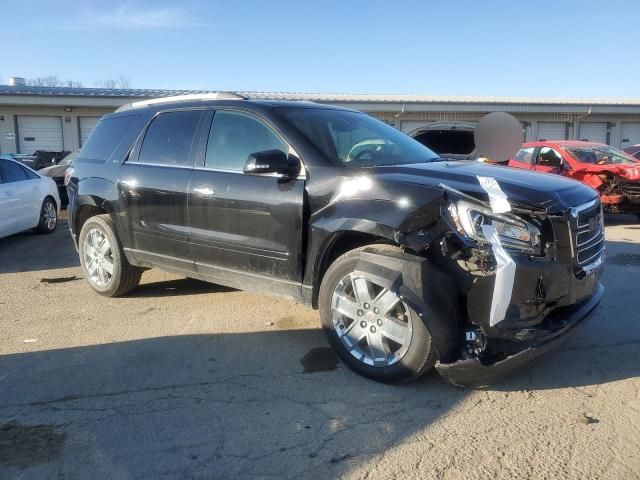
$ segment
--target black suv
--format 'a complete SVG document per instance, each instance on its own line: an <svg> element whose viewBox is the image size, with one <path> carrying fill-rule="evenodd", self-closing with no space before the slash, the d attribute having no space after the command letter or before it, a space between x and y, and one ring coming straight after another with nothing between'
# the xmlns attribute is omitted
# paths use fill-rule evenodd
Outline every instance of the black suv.
<svg viewBox="0 0 640 480"><path fill-rule="evenodd" d="M600 279L604 255L604 227L597 193L581 183L558 176L469 162L447 162L410 137L361 112L303 102L251 101L233 94L212 94L201 97L174 97L130 104L101 120L82 149L68 176L69 224L87 281L98 293L108 296L124 295L138 285L143 269L154 267L227 286L285 296L319 309L322 324L330 343L347 366L368 377L389 382L413 379L434 366L446 380L459 385L486 384L562 343L596 307L604 294Z"/></svg>

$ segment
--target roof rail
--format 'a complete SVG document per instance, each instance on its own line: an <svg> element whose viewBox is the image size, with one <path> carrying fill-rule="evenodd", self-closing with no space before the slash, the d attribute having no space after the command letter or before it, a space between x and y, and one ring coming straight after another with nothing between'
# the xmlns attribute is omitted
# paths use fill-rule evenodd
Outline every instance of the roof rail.
<svg viewBox="0 0 640 480"><path fill-rule="evenodd" d="M203 100L246 100L248 97L232 92L216 92L214 93L207 93L189 94L163 97L147 100L138 101L123 105L115 111L118 112L138 108L143 108L151 105L177 102Z"/></svg>

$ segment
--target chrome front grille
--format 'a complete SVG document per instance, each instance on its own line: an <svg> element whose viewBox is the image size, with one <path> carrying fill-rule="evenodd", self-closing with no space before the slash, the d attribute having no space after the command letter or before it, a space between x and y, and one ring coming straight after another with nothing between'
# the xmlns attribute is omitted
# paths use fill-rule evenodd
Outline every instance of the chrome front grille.
<svg viewBox="0 0 640 480"><path fill-rule="evenodd" d="M572 238L576 263L581 267L585 268L600 263L605 250L605 245L604 222L601 204L599 200L596 200L572 209L572 215L574 219L574 224L572 230Z"/></svg>

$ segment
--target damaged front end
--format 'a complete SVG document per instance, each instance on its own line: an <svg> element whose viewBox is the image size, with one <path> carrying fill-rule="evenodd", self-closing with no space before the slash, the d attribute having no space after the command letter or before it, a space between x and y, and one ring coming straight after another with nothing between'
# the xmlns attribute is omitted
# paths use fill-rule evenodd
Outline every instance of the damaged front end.
<svg viewBox="0 0 640 480"><path fill-rule="evenodd" d="M587 184L599 192L604 211L608 213L640 214L640 167L631 168L627 168L619 166L588 166L575 171L572 176L577 179Z"/></svg>
<svg viewBox="0 0 640 480"><path fill-rule="evenodd" d="M447 298L455 298L457 322L447 330L448 336L437 330L436 337L447 338L446 342L434 337L439 356L438 371L449 383L462 386L478 386L490 384L564 343L577 326L581 325L599 304L604 290L600 283L604 256L604 227L600 202L596 199L565 211L549 212L543 209L510 202L492 177L479 177L478 181L489 197L488 203L443 185L444 194L439 218L430 226L420 229L415 222L407 221L402 232L397 234L396 241L427 260L428 264L452 280L448 285L456 291ZM431 289L432 283L422 283L425 290ZM433 335L429 321L426 317L425 322Z"/></svg>

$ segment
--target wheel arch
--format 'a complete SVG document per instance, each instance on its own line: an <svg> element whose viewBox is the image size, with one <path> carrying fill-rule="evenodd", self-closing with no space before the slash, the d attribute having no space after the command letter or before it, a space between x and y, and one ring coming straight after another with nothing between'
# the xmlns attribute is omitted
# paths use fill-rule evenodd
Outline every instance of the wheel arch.
<svg viewBox="0 0 640 480"><path fill-rule="evenodd" d="M311 303L313 308L318 308L318 299L320 286L323 278L330 265L338 258L345 253L351 250L369 245L398 245L392 239L370 233L352 230L333 232L323 243L319 249L314 266Z"/></svg>
<svg viewBox="0 0 640 480"><path fill-rule="evenodd" d="M78 197L76 200L76 206L74 210L72 221L73 237L77 246L80 232L84 224L91 217L104 214L111 214L108 208L103 205L98 204L93 197L88 196L84 197Z"/></svg>

